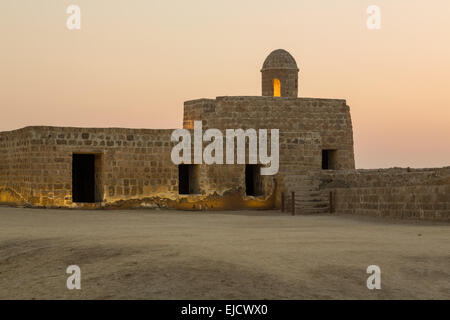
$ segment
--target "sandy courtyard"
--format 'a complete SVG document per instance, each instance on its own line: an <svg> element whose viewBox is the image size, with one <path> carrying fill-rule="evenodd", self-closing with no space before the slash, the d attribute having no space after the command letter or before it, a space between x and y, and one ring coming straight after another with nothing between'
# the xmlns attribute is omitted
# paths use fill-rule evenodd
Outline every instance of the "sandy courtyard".
<svg viewBox="0 0 450 320"><path fill-rule="evenodd" d="M248 211L209 213L156 210L90 211L27 209L0 207L0 299L279 299L402 299L413 298L450 299L450 225L371 219L343 216L289 216L276 211ZM366 286L366 267L373 264L381 267L381 290L368 290ZM81 268L81 290L67 290L66 285L66 267L73 264Z"/></svg>

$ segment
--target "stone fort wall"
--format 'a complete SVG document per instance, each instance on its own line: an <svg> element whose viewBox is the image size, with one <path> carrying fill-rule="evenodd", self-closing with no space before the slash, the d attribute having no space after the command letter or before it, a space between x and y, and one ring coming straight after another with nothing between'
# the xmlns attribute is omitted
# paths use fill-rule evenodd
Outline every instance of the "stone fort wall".
<svg viewBox="0 0 450 320"><path fill-rule="evenodd" d="M280 149L284 149L285 153L280 151L280 159L295 157L295 166L290 167L284 166L281 172L285 171L294 174L303 171L307 168L321 168L321 149L328 149L336 150L336 169L354 169L353 133L350 112L345 100L333 99L255 97L227 97L212 99L203 99L188 101L184 103L184 119L183 124L185 128L192 128L194 120L202 120L204 128L233 129L239 128L246 129L251 128L280 129L280 137L286 134L293 136L306 132L317 135L321 140L311 159L310 152L302 153L303 149L299 149L300 153L294 154L280 142Z"/></svg>
<svg viewBox="0 0 450 320"><path fill-rule="evenodd" d="M334 212L345 214L351 214L410 219L450 221L450 167L443 168L417 169L403 169L399 168L385 169L330 171L323 171L318 176L322 190L333 191Z"/></svg>
<svg viewBox="0 0 450 320"><path fill-rule="evenodd" d="M0 203L18 205L53 207L124 207L153 207L157 206L190 210L252 208L274 208L278 186L277 176L263 176L264 196L245 196L245 165L197 165L199 191L195 194L181 196L178 191L178 167L172 163L170 156L172 148L177 142L170 142L172 129L159 130L110 128L35 127L28 127L18 130L0 133ZM100 203L88 204L74 203L72 197L72 168L73 154L96 154L96 182L99 186ZM296 167L301 160L305 168L318 165L316 155L320 147L320 136L314 133L284 133L280 139L284 155L279 166L289 171ZM296 154L302 154L304 158L298 159Z"/></svg>
<svg viewBox="0 0 450 320"><path fill-rule="evenodd" d="M31 177L33 174L30 155L30 148L31 132L25 128L8 132L4 132L0 133L0 203L23 204L27 202L31 195Z"/></svg>
<svg viewBox="0 0 450 320"><path fill-rule="evenodd" d="M178 191L178 167L172 163L170 156L172 148L177 142L170 142L172 129L155 130L151 129L41 127L31 127L0 133L0 203L30 206L61 207L93 207L118 208L141 207L165 207L192 210L211 210L257 208L280 208L281 192L296 192L299 213L315 213L329 211L327 204L329 191L333 192L333 208L337 213L448 221L450 208L450 168L432 169L400 169L354 170L352 127L349 108L343 100L297 98L243 97L219 97L215 99L203 99L185 102L183 127L192 129L194 120L202 120L204 131L208 128L219 128L225 135L225 129L249 128L280 129L280 166L278 175L262 177L264 194L260 196L245 196L245 165L196 165L198 193L181 196ZM72 155L79 153L96 154L96 180L100 187L101 202L93 204L74 203L72 197ZM335 170L321 170L322 149L337 149Z"/></svg>
<svg viewBox="0 0 450 320"><path fill-rule="evenodd" d="M172 194L177 188L178 169L170 164L170 138L171 130L126 129L112 128L101 129L93 128L30 127L0 134L1 149L0 192L2 203L18 203L17 199L7 196L12 191L22 199L21 203L36 206L76 206L72 201L72 154L77 153L95 154L99 156L99 174L95 177L101 181L103 202L124 201L156 194L163 196Z"/></svg>
<svg viewBox="0 0 450 320"><path fill-rule="evenodd" d="M275 179L276 188L275 195L275 207L281 207L281 192L286 189L285 183L288 176L304 174L312 170L316 171L321 169L322 163L322 149L336 150L335 163L335 169L354 169L353 133L350 112L345 100L335 99L293 98L289 97L275 98L269 97L227 96L214 99L200 99L185 102L183 124L184 128L192 129L194 120L202 120L203 128L234 129L240 128L269 129L280 129L280 164L279 173L274 177L263 177L264 181Z"/></svg>

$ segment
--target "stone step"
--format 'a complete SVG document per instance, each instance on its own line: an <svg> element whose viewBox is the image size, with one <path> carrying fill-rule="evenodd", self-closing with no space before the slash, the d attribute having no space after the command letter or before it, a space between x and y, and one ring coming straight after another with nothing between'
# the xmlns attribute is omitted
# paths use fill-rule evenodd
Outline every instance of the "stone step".
<svg viewBox="0 0 450 320"><path fill-rule="evenodd" d="M325 201L329 200L329 197L319 196L308 196L302 195L304 196L295 196L295 199L296 201L301 200L316 200ZM291 196L289 199L292 200Z"/></svg>
<svg viewBox="0 0 450 320"><path fill-rule="evenodd" d="M302 204L296 204L296 207L303 208L327 208L330 207L326 204L318 204L314 205Z"/></svg>
<svg viewBox="0 0 450 320"><path fill-rule="evenodd" d="M298 189L290 191L287 193L286 194L285 192L286 196L290 196L292 193L292 191L295 192L296 195L308 194L312 194L320 192L318 191L320 190L310 188L307 188L303 189Z"/></svg>
<svg viewBox="0 0 450 320"><path fill-rule="evenodd" d="M296 206L296 212L297 210L312 211L328 211L329 213L329 207L310 207ZM286 209L287 212L291 211L291 209L292 208L288 207Z"/></svg>
<svg viewBox="0 0 450 320"><path fill-rule="evenodd" d="M329 212L327 211L308 211L306 212L299 212L301 213L296 212L296 215L300 216L303 215L305 216L310 215L316 215L329 214Z"/></svg>
<svg viewBox="0 0 450 320"><path fill-rule="evenodd" d="M290 195L292 191L296 193L295 194L329 194L329 192L324 192L318 189L310 188L306 188L302 189L296 189L292 190L287 194Z"/></svg>
<svg viewBox="0 0 450 320"><path fill-rule="evenodd" d="M313 201L309 202L296 202L295 206L296 205L297 206L320 207L329 206L329 204L325 202L317 201Z"/></svg>
<svg viewBox="0 0 450 320"><path fill-rule="evenodd" d="M296 206L309 207L328 207L329 205L329 203L328 202L318 201L312 201L308 202L296 202L295 204ZM288 203L287 206L290 207L291 205L291 203Z"/></svg>
<svg viewBox="0 0 450 320"><path fill-rule="evenodd" d="M316 196L301 195L297 196L296 194L295 198L296 202L298 200L312 200L312 199L316 200L318 199L322 201L327 201L329 200L329 196L327 195L314 195ZM293 198L291 197L290 197L285 198L290 200Z"/></svg>
<svg viewBox="0 0 450 320"><path fill-rule="evenodd" d="M295 199L317 199L328 200L329 198L329 196L327 195L301 195L297 196L296 194Z"/></svg>
<svg viewBox="0 0 450 320"><path fill-rule="evenodd" d="M309 199L307 200L296 200L295 203L298 204L302 204L315 205L320 203L327 204L330 202L322 199ZM291 205L292 201L287 201L286 203L287 205Z"/></svg>

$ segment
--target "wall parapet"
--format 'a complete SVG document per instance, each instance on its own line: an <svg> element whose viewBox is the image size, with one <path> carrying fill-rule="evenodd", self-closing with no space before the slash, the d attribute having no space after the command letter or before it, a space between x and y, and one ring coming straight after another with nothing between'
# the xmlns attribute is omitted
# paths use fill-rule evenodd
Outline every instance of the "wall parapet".
<svg viewBox="0 0 450 320"><path fill-rule="evenodd" d="M321 189L334 192L334 206L337 213L387 217L409 219L429 220L450 221L450 167L437 168L415 169L405 168L329 171L320 173Z"/></svg>

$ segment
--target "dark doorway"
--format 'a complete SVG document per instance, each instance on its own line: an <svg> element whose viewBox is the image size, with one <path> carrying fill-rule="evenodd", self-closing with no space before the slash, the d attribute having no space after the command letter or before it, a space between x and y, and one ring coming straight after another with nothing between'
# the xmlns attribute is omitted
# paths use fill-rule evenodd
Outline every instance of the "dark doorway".
<svg viewBox="0 0 450 320"><path fill-rule="evenodd" d="M322 169L326 170L331 169L336 169L336 150L322 150Z"/></svg>
<svg viewBox="0 0 450 320"><path fill-rule="evenodd" d="M72 165L72 202L80 202L91 203L96 202L95 189L96 191L95 178L95 154L73 154Z"/></svg>
<svg viewBox="0 0 450 320"><path fill-rule="evenodd" d="M260 165L257 165L247 164L245 168L245 177L246 191L246 195L251 196L258 196L263 195L261 176L260 172L261 168Z"/></svg>
<svg viewBox="0 0 450 320"><path fill-rule="evenodd" d="M197 194L200 192L199 187L199 168L197 165L181 164L178 166L179 174L179 194Z"/></svg>
<svg viewBox="0 0 450 320"><path fill-rule="evenodd" d="M178 166L179 172L178 171L179 183L179 194L189 194L189 169L188 165L182 164Z"/></svg>

